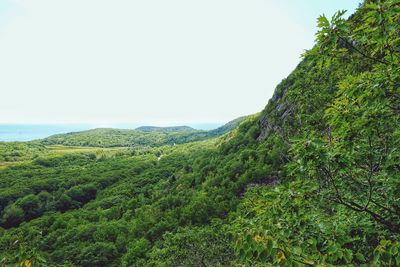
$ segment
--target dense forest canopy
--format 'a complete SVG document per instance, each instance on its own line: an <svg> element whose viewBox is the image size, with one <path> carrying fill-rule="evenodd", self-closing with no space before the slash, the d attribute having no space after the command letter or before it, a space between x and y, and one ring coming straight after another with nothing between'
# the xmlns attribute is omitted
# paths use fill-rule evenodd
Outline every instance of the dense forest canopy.
<svg viewBox="0 0 400 267"><path fill-rule="evenodd" d="M278 85L274 95L262 112L248 117L242 122L205 138L187 138L175 146L167 141L170 133L163 133L162 141L151 139L159 136L159 130L145 128L147 146L118 148L132 142L131 135L119 130L97 130L84 133L51 137L37 143L0 143L0 265L39 266L400 266L400 87L400 0L366 0L348 20L343 19L344 12L340 11L331 18L321 16L318 20L319 29L315 46L306 52L302 61L294 71ZM184 131L189 136L203 134L196 131Z"/></svg>

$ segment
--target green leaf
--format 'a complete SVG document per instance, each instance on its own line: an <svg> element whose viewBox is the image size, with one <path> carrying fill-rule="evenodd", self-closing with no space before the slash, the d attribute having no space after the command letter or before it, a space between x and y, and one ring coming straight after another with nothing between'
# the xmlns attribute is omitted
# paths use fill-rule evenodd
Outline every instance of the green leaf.
<svg viewBox="0 0 400 267"><path fill-rule="evenodd" d="M347 263L351 263L353 258L353 254L351 250L347 249L344 251L344 259L345 259Z"/></svg>
<svg viewBox="0 0 400 267"><path fill-rule="evenodd" d="M365 258L364 255L363 255L359 252L358 251L355 255L357 259L358 260L362 262L365 262Z"/></svg>

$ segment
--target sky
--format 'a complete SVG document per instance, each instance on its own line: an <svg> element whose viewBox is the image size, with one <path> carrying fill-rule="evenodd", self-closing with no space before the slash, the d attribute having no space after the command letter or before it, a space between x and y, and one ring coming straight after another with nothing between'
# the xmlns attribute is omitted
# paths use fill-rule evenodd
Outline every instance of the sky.
<svg viewBox="0 0 400 267"><path fill-rule="evenodd" d="M277 84L289 74L301 60L299 55L313 46L316 29L316 18L321 14L332 15L335 11L345 9L350 15L358 6L359 0L131 0L0 0L0 123L88 123L100 125L112 125L124 123L138 123L158 125L174 125L188 123L217 123L229 121L237 117L262 111L272 94Z"/></svg>

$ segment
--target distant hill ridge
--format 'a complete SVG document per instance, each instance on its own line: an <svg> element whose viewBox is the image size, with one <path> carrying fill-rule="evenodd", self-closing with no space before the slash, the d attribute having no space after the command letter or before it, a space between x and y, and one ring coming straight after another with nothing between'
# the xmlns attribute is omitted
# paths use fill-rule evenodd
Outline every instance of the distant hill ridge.
<svg viewBox="0 0 400 267"><path fill-rule="evenodd" d="M155 147L167 145L181 144L191 142L200 141L217 137L222 135L236 128L247 117L240 117L216 129L208 131L202 130L197 130L188 126L172 126L168 127L146 126L139 127L135 129L98 128L84 131L67 133L65 134L57 134L38 141L45 145L89 146L92 147Z"/></svg>
<svg viewBox="0 0 400 267"><path fill-rule="evenodd" d="M6 161L0 174L0 266L258 266L400 266L400 50L400 0L366 0L349 20L342 18L344 12L339 12L329 21L324 15L318 18L317 44L306 52L302 61L289 76L278 85L273 96L261 113L249 117L243 122L239 119L212 131L178 132L99 129L50 137L41 142L101 146L154 146L203 140L220 135L240 125L217 145L213 142L200 142L159 149L150 149L144 153L119 153L107 158L103 153L77 153L51 156L52 150L31 144L5 143L0 147L0 160ZM12 160L23 160L24 164L10 168Z"/></svg>
<svg viewBox="0 0 400 267"><path fill-rule="evenodd" d="M166 127L148 126L142 126L135 129L136 131L149 132L192 132L201 131L188 126L172 126Z"/></svg>

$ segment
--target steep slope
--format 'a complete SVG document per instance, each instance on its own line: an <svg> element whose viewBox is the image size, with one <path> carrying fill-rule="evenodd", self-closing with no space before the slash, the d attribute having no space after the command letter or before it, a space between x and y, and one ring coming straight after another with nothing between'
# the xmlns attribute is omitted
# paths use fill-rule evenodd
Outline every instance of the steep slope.
<svg viewBox="0 0 400 267"><path fill-rule="evenodd" d="M347 22L338 14L330 21L323 17L319 18L320 29L315 47L307 52L302 62L280 85L262 113L247 118L238 128L219 138L201 142L122 153L111 157L98 158L83 154L46 159L0 171L0 207L1 211L0 254L5 264L22 263L27 259L49 265L70 264L77 266L350 266L398 266L400 262L399 250L400 140L400 90L399 47L400 17L399 0L367 1Z"/></svg>
<svg viewBox="0 0 400 267"><path fill-rule="evenodd" d="M276 181L287 180L284 184L273 189L266 187L258 187L249 191L239 207L237 218L233 222L238 244L238 252L246 263L253 265L269 262L281 265L353 265L396 266L400 264L398 236L400 232L400 203L398 198L400 191L400 134L400 70L399 65L400 27L400 1L365 1L358 11L346 21L342 18L343 12L338 12L330 21L323 16L318 19L320 30L317 34L317 45L305 54L305 58L291 75L278 86L274 95L259 118L260 132L257 139L271 148L280 159Z"/></svg>

